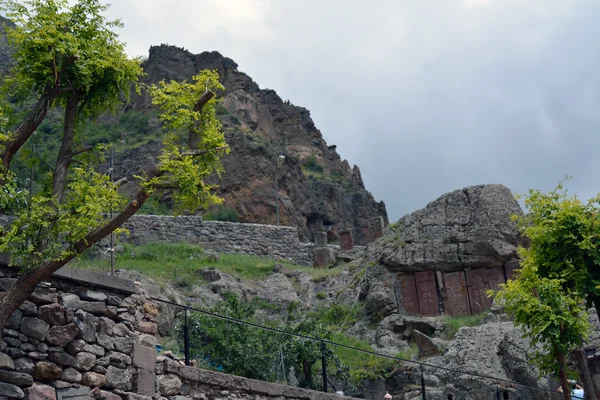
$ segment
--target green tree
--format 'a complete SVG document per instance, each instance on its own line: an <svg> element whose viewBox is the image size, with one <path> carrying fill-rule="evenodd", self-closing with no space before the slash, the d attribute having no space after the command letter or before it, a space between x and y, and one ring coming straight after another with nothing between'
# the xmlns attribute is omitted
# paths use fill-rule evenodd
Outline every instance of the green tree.
<svg viewBox="0 0 600 400"><path fill-rule="evenodd" d="M164 190L172 190L178 211L193 211L221 201L211 191L214 187L203 182L209 174L221 172L220 153L228 150L221 127L215 115L215 91L223 89L215 71L202 71L189 82L163 82L146 88L161 111L159 117L167 134L156 166L141 176L137 193L128 201L119 195L118 187L127 183L124 178L112 183L107 175L97 171L105 150L104 145L88 146L78 131L78 125L82 120L113 110L126 99L142 73L138 60L128 58L121 43L111 29L119 25L119 21L107 21L102 14L106 8L96 0L79 0L71 7L66 0L32 0L19 3L10 0L3 6L16 25L8 30L8 36L15 49L15 66L3 87L11 102L5 102L0 137L0 204L16 218L9 226L0 228L0 252L11 252L11 263L21 267L21 276L8 292L0 293L0 332L10 314L33 292L37 284L116 229L139 210L150 196ZM64 108L63 132L57 132L61 144L57 159L45 185L33 196L19 189L15 174L10 171L12 159L46 117L48 109L58 105ZM120 210L112 219L106 213L110 208Z"/></svg>
<svg viewBox="0 0 600 400"><path fill-rule="evenodd" d="M497 293L496 300L504 304L506 312L511 315L516 325L522 328L524 337L529 339L533 349L532 362L538 366L541 374L551 373L559 376L565 399L570 400L570 386L568 382L566 360L572 350L581 347L589 329L582 297L575 293L564 289L565 280L545 278L540 276L534 259L526 255L527 250L521 249L522 257L522 268L517 279L508 281L506 285Z"/></svg>

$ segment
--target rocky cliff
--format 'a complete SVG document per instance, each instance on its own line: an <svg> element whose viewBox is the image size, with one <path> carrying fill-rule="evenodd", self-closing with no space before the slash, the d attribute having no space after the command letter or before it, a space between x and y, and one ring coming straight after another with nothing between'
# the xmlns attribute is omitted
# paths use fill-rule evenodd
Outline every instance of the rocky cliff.
<svg viewBox="0 0 600 400"><path fill-rule="evenodd" d="M226 172L218 182L220 186L219 194L225 199L225 205L236 209L241 221L269 224L275 224L275 176L278 175L281 225L298 226L302 240L312 240L312 231L327 230L330 242L338 239L337 231L342 228L352 228L356 243L366 243L368 220L380 216L388 220L384 202L376 202L373 197L364 187L359 168L341 159L334 146L327 144L311 119L309 110L282 100L273 90L262 89L247 75L238 71L236 62L216 52L206 52L196 55L178 47L163 45L152 47L143 67L148 74L142 79L146 84L164 80L185 80L203 69L217 69L226 90L218 95L222 100L218 110L226 135L226 140L233 151L222 159ZM146 167L159 148L158 143L152 141L142 146L122 151L117 154L117 168L131 175ZM132 103L125 111L139 111L149 114L153 112L149 96L142 95L133 99ZM283 165L277 172L276 163L280 154L286 157Z"/></svg>

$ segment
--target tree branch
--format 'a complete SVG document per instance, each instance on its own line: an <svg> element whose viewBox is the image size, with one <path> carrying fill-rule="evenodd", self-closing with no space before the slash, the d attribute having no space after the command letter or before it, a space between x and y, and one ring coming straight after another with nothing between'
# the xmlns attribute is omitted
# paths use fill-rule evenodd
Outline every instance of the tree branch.
<svg viewBox="0 0 600 400"><path fill-rule="evenodd" d="M196 128L199 126L201 118L198 118L194 123L193 127L189 131L189 135L188 142L190 149L194 150L198 148L200 143L200 137L198 132ZM196 103L194 107L194 111L201 113L202 109L207 102L214 97L214 93L207 89Z"/></svg>
<svg viewBox="0 0 600 400"><path fill-rule="evenodd" d="M118 187L122 186L128 183L130 183L129 182L127 178L128 177L124 177L114 182L114 184L117 188Z"/></svg>
<svg viewBox="0 0 600 400"><path fill-rule="evenodd" d="M95 147L92 146L87 146L83 148L73 152L71 155L73 157L74 157L80 154L90 151Z"/></svg>
<svg viewBox="0 0 600 400"><path fill-rule="evenodd" d="M61 145L54 170L52 187L53 195L57 198L57 202L60 203L65 189L68 168L71 163L73 155L73 147L78 104L80 99L78 91L73 91L67 98L64 121L64 127Z"/></svg>

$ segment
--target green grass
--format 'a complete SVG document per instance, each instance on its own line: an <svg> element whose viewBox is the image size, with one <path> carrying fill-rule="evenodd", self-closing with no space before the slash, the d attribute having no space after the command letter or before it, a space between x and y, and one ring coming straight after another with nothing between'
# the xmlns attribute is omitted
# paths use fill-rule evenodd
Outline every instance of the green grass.
<svg viewBox="0 0 600 400"><path fill-rule="evenodd" d="M331 269L317 269L310 267L283 263L271 258L240 254L221 254L219 260L215 261L205 256L204 249L199 246L183 243L164 243L158 242L137 246L125 244L123 251L116 254L115 261L115 269L133 270L141 272L147 277L161 283L171 282L178 284L188 282L190 286L194 281L200 279L195 270L206 267L214 267L237 278L248 280L261 280L272 274L276 265L284 265L287 269L300 270L310 274L316 279L337 275L341 273L343 266ZM99 272L105 272L111 269L109 257L93 258L84 256L69 263L71 266L89 269Z"/></svg>
<svg viewBox="0 0 600 400"><path fill-rule="evenodd" d="M480 324L483 318L488 313L484 313L479 314L475 315L452 317L447 316L441 318L442 322L446 325L445 337L449 340L453 338L456 334L459 329L464 326L476 326Z"/></svg>

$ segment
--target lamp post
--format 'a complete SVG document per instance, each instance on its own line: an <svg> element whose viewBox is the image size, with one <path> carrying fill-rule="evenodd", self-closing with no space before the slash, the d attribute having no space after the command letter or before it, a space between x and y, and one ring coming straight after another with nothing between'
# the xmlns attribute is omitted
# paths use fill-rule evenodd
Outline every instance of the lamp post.
<svg viewBox="0 0 600 400"><path fill-rule="evenodd" d="M275 183L276 205L276 225L278 226L280 225L279 220L279 203L278 188L278 184L279 170L283 164L285 160L285 156L281 155L279 155L277 161L275 177Z"/></svg>

